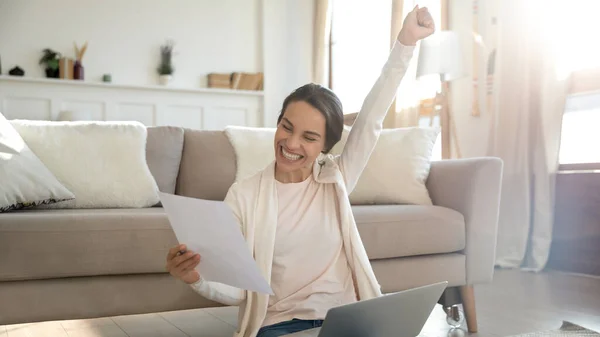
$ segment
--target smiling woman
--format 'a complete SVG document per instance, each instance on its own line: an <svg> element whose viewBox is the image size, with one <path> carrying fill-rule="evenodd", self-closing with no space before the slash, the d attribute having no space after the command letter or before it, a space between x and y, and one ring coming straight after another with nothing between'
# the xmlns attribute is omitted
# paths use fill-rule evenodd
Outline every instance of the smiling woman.
<svg viewBox="0 0 600 337"><path fill-rule="evenodd" d="M341 139L343 128L343 111L341 102L333 92L326 88L316 84L308 84L299 88L289 95L284 102L278 121L278 125L274 140L276 163L278 170L276 174L276 179L281 182L298 182L306 179L312 170L312 165L321 152L326 153Z"/></svg>
<svg viewBox="0 0 600 337"><path fill-rule="evenodd" d="M205 298L225 304L241 306L236 336L253 337L274 337L321 325L329 308L382 296L381 289L370 263L353 216L349 195L354 189L378 141L384 118L411 61L417 42L433 33L434 23L427 9L416 6L407 16L377 80L364 100L341 154L334 156L328 153L341 138L344 124L342 105L338 97L330 90L315 84L307 84L297 89L286 98L281 109L274 138L275 160L256 174L232 184L224 200L231 208L238 221L256 262L273 289L273 296L249 291L202 279L196 268L201 258L191 251L185 258L175 256L182 247L173 247L167 259L167 269L174 276L189 284ZM302 323L300 328L295 324L299 319Z"/></svg>

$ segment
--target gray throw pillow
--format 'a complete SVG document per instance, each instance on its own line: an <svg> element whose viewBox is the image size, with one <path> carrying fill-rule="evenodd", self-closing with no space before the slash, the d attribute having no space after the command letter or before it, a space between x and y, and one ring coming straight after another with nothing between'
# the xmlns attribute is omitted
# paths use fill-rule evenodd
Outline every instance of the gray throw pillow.
<svg viewBox="0 0 600 337"><path fill-rule="evenodd" d="M167 126L147 127L146 160L151 173L156 181L160 191L166 193L174 194L181 160L184 138L184 131L182 127Z"/></svg>

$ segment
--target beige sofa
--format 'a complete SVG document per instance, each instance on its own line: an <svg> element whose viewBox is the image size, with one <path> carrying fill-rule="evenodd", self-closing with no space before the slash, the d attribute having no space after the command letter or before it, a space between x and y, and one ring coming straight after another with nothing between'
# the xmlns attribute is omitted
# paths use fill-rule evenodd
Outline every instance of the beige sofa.
<svg viewBox="0 0 600 337"><path fill-rule="evenodd" d="M48 320L85 318L187 309L219 305L203 298L186 285L165 273L165 259L168 249L177 243L162 207L143 209L32 209L0 214L0 325ZM427 184L434 206L400 205L354 205L353 209L365 247L384 292L392 292L444 280L449 282L450 287L441 301L458 302L461 296L450 296L462 289L462 300L471 303L472 285L491 281L493 275L502 162L494 157L433 162ZM234 179L236 167L234 150L223 132L160 128L148 128L148 164L162 191L172 189L179 195L216 200L222 200ZM472 330L476 329L472 305L465 305Z"/></svg>

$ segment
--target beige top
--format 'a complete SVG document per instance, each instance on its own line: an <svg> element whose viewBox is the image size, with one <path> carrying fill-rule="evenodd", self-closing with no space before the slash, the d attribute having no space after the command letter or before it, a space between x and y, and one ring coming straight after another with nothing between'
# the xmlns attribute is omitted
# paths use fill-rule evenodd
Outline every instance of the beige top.
<svg viewBox="0 0 600 337"><path fill-rule="evenodd" d="M340 224L339 208L337 198L332 198L335 194L335 184L317 184L312 175L301 183L276 183L278 200L278 214L271 280L274 296L270 296L266 317L263 326L274 324L293 319L324 319L327 312L331 307L356 302L356 296L351 273L343 246Z"/></svg>

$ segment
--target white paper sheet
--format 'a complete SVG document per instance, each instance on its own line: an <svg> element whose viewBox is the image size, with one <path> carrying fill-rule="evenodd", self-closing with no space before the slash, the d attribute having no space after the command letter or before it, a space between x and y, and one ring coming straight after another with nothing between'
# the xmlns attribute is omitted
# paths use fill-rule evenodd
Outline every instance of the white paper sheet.
<svg viewBox="0 0 600 337"><path fill-rule="evenodd" d="M228 205L221 201L213 201L186 197L160 192L160 199L179 243L186 244L188 249L200 254L201 261L197 269L204 280L222 283L247 290L269 294L273 294L272 290L260 271L241 232L239 224Z"/></svg>

